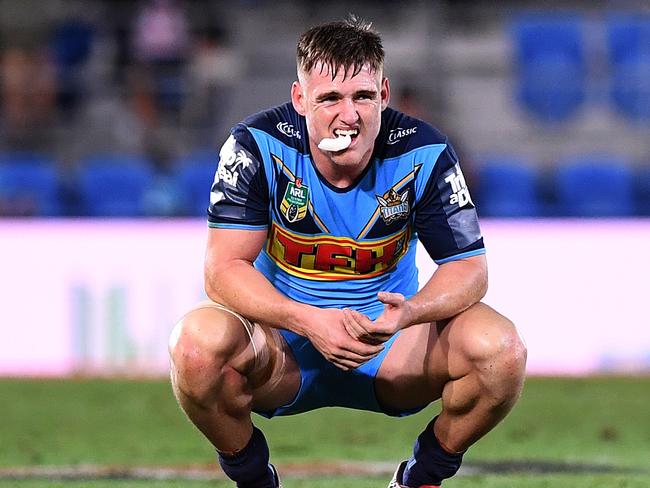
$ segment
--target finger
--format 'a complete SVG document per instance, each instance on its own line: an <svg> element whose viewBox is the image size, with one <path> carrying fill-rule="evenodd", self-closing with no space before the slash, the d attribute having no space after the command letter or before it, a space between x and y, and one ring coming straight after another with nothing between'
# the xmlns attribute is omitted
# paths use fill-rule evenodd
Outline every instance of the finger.
<svg viewBox="0 0 650 488"><path fill-rule="evenodd" d="M384 338L377 334L372 333L374 334L367 334L363 336L359 337L359 340L367 344L374 345L380 345L387 341L389 339L385 338Z"/></svg>
<svg viewBox="0 0 650 488"><path fill-rule="evenodd" d="M368 331L362 327L353 315L351 310L347 308L343 310L343 320L344 326L349 335L357 339L365 335L367 335Z"/></svg>
<svg viewBox="0 0 650 488"><path fill-rule="evenodd" d="M347 350L342 350L335 352L332 356L338 359L342 360L351 361L355 363L360 364L369 360L373 358L379 354L383 348L370 354L360 354Z"/></svg>
<svg viewBox="0 0 650 488"><path fill-rule="evenodd" d="M345 309L352 318L361 325L364 329L368 330L368 328L372 326L372 321L369 317L362 313L356 310L352 309Z"/></svg>
<svg viewBox="0 0 650 488"><path fill-rule="evenodd" d="M384 348L383 344L367 344L367 343L355 340L351 340L341 345L339 351L337 351L337 356L359 361L365 361L374 357L381 352Z"/></svg>
<svg viewBox="0 0 650 488"><path fill-rule="evenodd" d="M346 370L355 369L359 367L363 364L371 360L372 358L365 359L360 361L355 361L348 359L335 358L331 362L341 369Z"/></svg>
<svg viewBox="0 0 650 488"><path fill-rule="evenodd" d="M385 292L378 292L378 300L385 304L397 306L405 301L405 297L401 293Z"/></svg>
<svg viewBox="0 0 650 488"><path fill-rule="evenodd" d="M333 357L335 358L330 359L330 362L340 369L344 371L348 371L351 369L355 369L360 366L364 362L358 362L347 359Z"/></svg>
<svg viewBox="0 0 650 488"><path fill-rule="evenodd" d="M390 338L393 334L382 332L381 330L377 331L377 322L371 320L363 314L354 310L348 310L349 320L353 321L356 325L357 338L367 344L376 345L380 345Z"/></svg>
<svg viewBox="0 0 650 488"><path fill-rule="evenodd" d="M353 361L358 364L365 363L380 354L384 349L383 343L379 345L364 344L363 342L355 341L355 343L369 349L359 351L359 348L355 351L345 347L336 352L335 355L338 358Z"/></svg>
<svg viewBox="0 0 650 488"><path fill-rule="evenodd" d="M373 333L375 328L375 323L367 316L355 310L349 309L348 314L351 320L355 322L357 326L363 333L363 335L369 335Z"/></svg>
<svg viewBox="0 0 650 488"><path fill-rule="evenodd" d="M377 344L381 343L384 343L390 339L393 335L394 334L388 333L377 332L370 334L370 340L375 341L373 342Z"/></svg>

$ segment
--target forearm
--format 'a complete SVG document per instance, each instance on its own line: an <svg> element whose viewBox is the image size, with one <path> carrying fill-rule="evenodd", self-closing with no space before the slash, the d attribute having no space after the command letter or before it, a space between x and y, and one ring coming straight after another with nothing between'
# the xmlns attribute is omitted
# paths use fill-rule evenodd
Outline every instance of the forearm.
<svg viewBox="0 0 650 488"><path fill-rule="evenodd" d="M245 260L234 260L223 266L217 271L207 269L205 275L205 289L209 298L228 307L253 321L266 324L273 327L287 329L304 336L302 328L306 321L303 317L311 312L311 306L297 302L288 298L273 287L266 277Z"/></svg>
<svg viewBox="0 0 650 488"><path fill-rule="evenodd" d="M451 317L465 310L482 299L487 291L487 272L484 255L465 260L453 261L438 267L426 285L408 301L409 307L408 322L407 326L419 323L441 320Z"/></svg>

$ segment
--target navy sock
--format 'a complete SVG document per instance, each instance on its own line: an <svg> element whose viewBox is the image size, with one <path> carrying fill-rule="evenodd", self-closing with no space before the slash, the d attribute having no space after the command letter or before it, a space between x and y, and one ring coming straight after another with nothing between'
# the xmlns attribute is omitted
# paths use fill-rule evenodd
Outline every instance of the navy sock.
<svg viewBox="0 0 650 488"><path fill-rule="evenodd" d="M231 456L219 453L219 462L224 472L231 480L235 481L238 488L276 488L274 478L269 465L269 449L265 438L261 430L253 425L253 433L248 443L242 450Z"/></svg>
<svg viewBox="0 0 650 488"><path fill-rule="evenodd" d="M454 475L460 467L464 453L450 453L444 450L434 434L433 426L437 417L428 424L426 428L418 437L414 445L413 455L409 460L403 475L402 483L410 487L419 487L423 485L440 485L442 481Z"/></svg>

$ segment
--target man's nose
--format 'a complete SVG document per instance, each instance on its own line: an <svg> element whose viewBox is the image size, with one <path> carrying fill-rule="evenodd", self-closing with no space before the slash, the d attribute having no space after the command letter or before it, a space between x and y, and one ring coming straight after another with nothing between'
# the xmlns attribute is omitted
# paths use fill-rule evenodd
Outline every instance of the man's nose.
<svg viewBox="0 0 650 488"><path fill-rule="evenodd" d="M342 102L340 114L340 118L343 123L351 125L356 123L359 119L359 115L354 100L349 99L345 98Z"/></svg>

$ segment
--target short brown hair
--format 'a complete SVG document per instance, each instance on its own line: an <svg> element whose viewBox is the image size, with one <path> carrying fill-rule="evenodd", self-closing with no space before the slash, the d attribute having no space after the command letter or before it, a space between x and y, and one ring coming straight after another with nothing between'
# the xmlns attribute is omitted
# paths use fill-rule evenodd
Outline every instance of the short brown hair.
<svg viewBox="0 0 650 488"><path fill-rule="evenodd" d="M345 20L327 23L316 26L308 30L300 37L297 47L297 63L298 69L308 73L320 62L322 71L326 66L334 79L341 68L345 77L351 68L353 76L357 75L366 64L373 72L382 69L385 55L380 35L373 29L371 23L352 15Z"/></svg>

